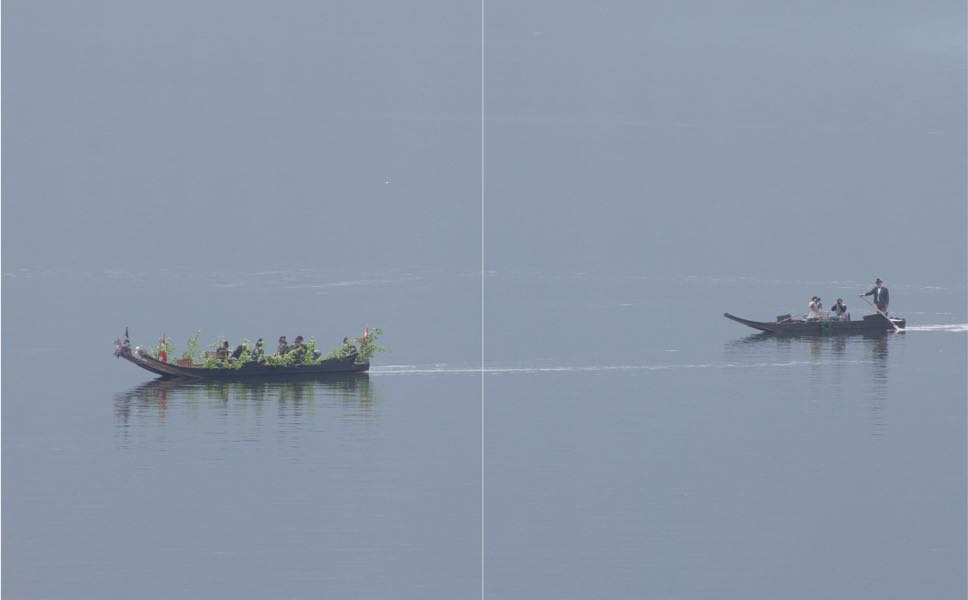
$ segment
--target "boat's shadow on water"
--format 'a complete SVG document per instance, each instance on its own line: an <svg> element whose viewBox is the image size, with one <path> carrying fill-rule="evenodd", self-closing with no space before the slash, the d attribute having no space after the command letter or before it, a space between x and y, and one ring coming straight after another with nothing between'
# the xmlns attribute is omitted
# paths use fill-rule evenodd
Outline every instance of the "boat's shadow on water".
<svg viewBox="0 0 968 600"><path fill-rule="evenodd" d="M367 373L345 375L311 376L263 381L204 381L181 379L156 379L137 386L114 396L114 412L118 423L127 423L133 414L152 414L164 418L170 409L181 404L192 406L207 405L222 411L234 406L263 408L274 405L280 413L290 413L297 416L308 410L314 410L318 401L359 409L365 414L373 404L373 393Z"/></svg>
<svg viewBox="0 0 968 600"><path fill-rule="evenodd" d="M853 381L859 394L855 398L863 398L871 415L871 431L876 437L887 433L887 415L890 395L889 376L890 367L889 352L891 345L897 346L905 344L905 336L891 333L880 334L812 336L790 336L760 333L733 340L725 344L725 353L728 359L735 362L769 362L792 367L802 373L799 380L804 384L807 395L813 398L837 397L848 381ZM790 371L784 374L784 378L796 377ZM781 394L777 398L786 398Z"/></svg>
<svg viewBox="0 0 968 600"><path fill-rule="evenodd" d="M763 332L748 335L731 341L725 345L728 352L745 352L750 350L763 351L768 351L772 349L787 350L798 346L807 348L813 352L828 350L835 355L843 354L850 348L866 347L870 350L872 359L876 362L884 362L888 357L889 345L903 339L903 335L887 333L845 335L809 336L779 335Z"/></svg>

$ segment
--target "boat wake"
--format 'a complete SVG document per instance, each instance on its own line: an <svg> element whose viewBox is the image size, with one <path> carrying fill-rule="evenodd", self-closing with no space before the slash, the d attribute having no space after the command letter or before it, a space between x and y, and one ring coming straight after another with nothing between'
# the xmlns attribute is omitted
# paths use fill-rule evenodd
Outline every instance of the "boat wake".
<svg viewBox="0 0 968 600"><path fill-rule="evenodd" d="M905 331L918 331L941 332L954 332L959 333L968 332L968 324L940 324L936 325L909 326L905 327Z"/></svg>
<svg viewBox="0 0 968 600"><path fill-rule="evenodd" d="M641 365L604 365L570 366L520 367L451 367L444 364L423 366L415 365L395 365L371 368L369 373L376 376L397 375L438 375L461 374L541 374L564 373L657 371L699 369L741 369L802 367L808 365L815 365L818 361L786 361L780 362L735 363L712 363ZM866 364L872 361L860 360L838 362L838 364Z"/></svg>

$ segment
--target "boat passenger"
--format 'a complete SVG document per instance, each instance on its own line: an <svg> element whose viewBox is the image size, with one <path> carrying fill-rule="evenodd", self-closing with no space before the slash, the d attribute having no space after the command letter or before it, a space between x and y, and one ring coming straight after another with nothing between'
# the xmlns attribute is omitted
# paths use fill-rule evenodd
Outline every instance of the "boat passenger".
<svg viewBox="0 0 968 600"><path fill-rule="evenodd" d="M808 321L813 321L820 320L822 313L822 306L821 297L813 296L808 306L808 311L806 319Z"/></svg>
<svg viewBox="0 0 968 600"><path fill-rule="evenodd" d="M252 351L252 356L253 360L260 361L263 359L264 353L264 342L262 338L259 338L256 343Z"/></svg>
<svg viewBox="0 0 968 600"><path fill-rule="evenodd" d="M231 358L235 359L239 359L241 356L245 348L244 344L240 344L235 348L231 354Z"/></svg>
<svg viewBox="0 0 968 600"><path fill-rule="evenodd" d="M230 357L231 352L228 341L223 341L223 343L217 348L215 353L215 357L222 360L226 360Z"/></svg>
<svg viewBox="0 0 968 600"><path fill-rule="evenodd" d="M889 295L888 289L882 285L882 280L879 278L875 278L875 287L866 293L858 296L860 297L873 296L874 304L878 310L886 316L888 315Z"/></svg>
<svg viewBox="0 0 968 600"><path fill-rule="evenodd" d="M842 298L838 298L831 310L831 320L850 320L850 316Z"/></svg>
<svg viewBox="0 0 968 600"><path fill-rule="evenodd" d="M357 354L357 348L350 341L347 337L343 338L341 353L343 357L353 356Z"/></svg>
<svg viewBox="0 0 968 600"><path fill-rule="evenodd" d="M304 337L300 335L295 338L293 346L288 350L293 353L293 358L294 362L302 362L304 359L306 354L307 348L304 342Z"/></svg>
<svg viewBox="0 0 968 600"><path fill-rule="evenodd" d="M286 340L286 336L283 335L279 337L277 349L277 355L282 356L286 354L290 349L288 344Z"/></svg>

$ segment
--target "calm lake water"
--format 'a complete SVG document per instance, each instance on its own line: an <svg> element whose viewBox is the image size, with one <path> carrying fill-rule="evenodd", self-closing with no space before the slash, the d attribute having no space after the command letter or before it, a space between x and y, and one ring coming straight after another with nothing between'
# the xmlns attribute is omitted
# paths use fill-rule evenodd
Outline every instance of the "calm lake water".
<svg viewBox="0 0 968 600"><path fill-rule="evenodd" d="M15 599L465 599L964 599L966 595L968 285L968 101L965 2L845 1L459 2L445 0L345 2L3 1L2 457L2 593ZM279 383L168 385L110 354L127 325L134 345L154 345L163 334L179 347L200 328L204 342L303 335L327 350L366 327L384 327L386 347L367 376ZM781 340L754 335L721 313L760 319L804 311L811 295L845 299L856 319L869 307L856 297L878 276L892 291L891 313L909 318L904 335Z"/></svg>
<svg viewBox="0 0 968 600"><path fill-rule="evenodd" d="M898 312L909 317L912 330L900 336L803 339L762 338L723 318L694 288L713 286L730 307L754 317L779 311L784 305L776 282L757 279L513 272L489 274L482 427L479 329L432 298L479 297L479 280L465 274L416 269L374 274L353 284L309 271L205 276L182 273L10 273L4 280L4 592L18 598L126 598L134 585L143 598L246 597L346 597L375 598L480 597L482 589L491 598L655 597L660 598L861 598L956 597L965 589L965 392L966 330L962 288L893 286ZM369 376L277 383L167 383L111 357L111 341L124 327L117 311L137 311L144 288L205 304L219 301L226 287L257 302L283 288L323 290L319 308L352 296L372 314L383 314L389 354L379 355ZM336 318L306 307L287 314L285 326L230 302L224 319L252 327L249 337L288 333L340 339ZM190 335L189 314L176 310L131 327L132 342L153 343L163 330L178 343ZM808 284L804 286L848 297L861 283Z"/></svg>
<svg viewBox="0 0 968 600"><path fill-rule="evenodd" d="M331 279L304 271L236 275L210 280L200 273L103 274L25 273L8 276L4 282L3 448L4 596L27 598L131 598L159 598L474 597L480 593L481 482L480 374L410 376L379 373L395 363L428 365L479 356L479 324L451 307L450 331L435 331L432 297L447 298L479 303L479 279L422 272L374 274L371 278ZM374 374L333 380L266 383L172 384L153 381L151 374L111 357L111 342L128 323L133 344L155 344L163 331L181 348L195 326L189 308L132 318L131 313L155 313L154 304L141 307L144 292L208 306L223 301L221 333L239 341L242 335L224 323L246 324L248 337L314 336L328 349L364 325L362 314L380 315L391 352L380 356ZM257 310L279 294L302 298L281 316L274 310ZM360 314L333 314L353 296ZM226 289L249 302L223 302Z"/></svg>
<svg viewBox="0 0 968 600"><path fill-rule="evenodd" d="M491 313L496 322L493 354L516 356L485 381L485 589L492 598L959 598L965 593L966 410L965 405L966 324L961 288L945 290L895 286L898 313L907 315L913 330L902 335L785 339L759 335L718 315L717 308L766 318L784 311L783 290L796 289L845 298L854 315L865 312L854 291L861 283L786 283L749 278L598 276L566 273L552 277L522 273L495 278ZM509 307L511 292L549 307L543 319L521 317Z"/></svg>

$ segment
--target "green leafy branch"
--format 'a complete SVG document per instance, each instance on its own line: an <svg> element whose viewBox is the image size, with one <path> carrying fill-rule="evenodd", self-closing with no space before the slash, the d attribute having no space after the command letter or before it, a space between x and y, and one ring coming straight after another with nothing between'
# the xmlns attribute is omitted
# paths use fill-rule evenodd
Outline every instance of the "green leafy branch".
<svg viewBox="0 0 968 600"><path fill-rule="evenodd" d="M291 350L282 356L264 353L258 361L271 366L282 367L290 367L302 364L307 365L317 365L326 360L344 360L353 356L356 363L368 363L376 353L389 351L386 348L375 343L376 339L383 334L382 328L375 328L368 334L365 344L362 337L345 338L345 342L332 350L326 355L315 356L319 352L317 341L312 338L308 341L301 352L297 349ZM238 359L228 360L216 357L215 353L227 339L220 335L216 342L207 346L213 351L202 353L200 343L201 331L197 331L186 343L182 358L191 360L197 366L209 369L240 369L245 365L256 360L254 353L255 344L246 338L242 342L243 350ZM165 339L164 349L171 357L175 351L175 346ZM152 352L157 359L161 345Z"/></svg>
<svg viewBox="0 0 968 600"><path fill-rule="evenodd" d="M186 343L185 350L182 355L182 359L189 359L195 362L201 362L201 357L200 340L201 332L199 329Z"/></svg>
<svg viewBox="0 0 968 600"><path fill-rule="evenodd" d="M329 357L335 358L344 359L355 353L356 356L355 363L368 363L375 354L381 352L388 352L388 349L375 343L376 339L383 334L383 328L373 328L365 340L361 337L355 337L347 338L347 342L335 349L330 353Z"/></svg>

